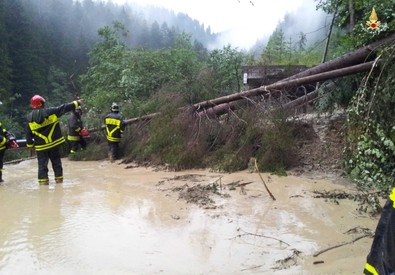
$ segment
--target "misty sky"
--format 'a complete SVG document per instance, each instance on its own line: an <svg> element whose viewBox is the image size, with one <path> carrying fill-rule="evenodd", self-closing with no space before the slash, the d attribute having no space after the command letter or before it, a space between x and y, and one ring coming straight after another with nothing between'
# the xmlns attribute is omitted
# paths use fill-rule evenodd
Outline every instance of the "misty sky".
<svg viewBox="0 0 395 275"><path fill-rule="evenodd" d="M206 28L210 25L212 32L224 32L224 36L220 38L223 45L230 44L233 46L246 49L254 45L257 39L270 36L279 21L282 20L285 14L294 12L299 9L305 10L304 16L306 20L306 25L310 23L312 18L319 15L315 9L316 4L314 0L110 0L114 3L137 3L140 5L153 5L166 8L177 13L182 12L188 14L191 18L195 19L204 24ZM302 24L304 19L301 19Z"/></svg>

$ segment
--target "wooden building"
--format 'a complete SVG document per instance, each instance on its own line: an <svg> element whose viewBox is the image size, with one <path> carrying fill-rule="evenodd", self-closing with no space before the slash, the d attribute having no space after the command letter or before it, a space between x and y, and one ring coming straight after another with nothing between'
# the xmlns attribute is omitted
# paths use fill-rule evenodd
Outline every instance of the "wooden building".
<svg viewBox="0 0 395 275"><path fill-rule="evenodd" d="M271 65L265 66L243 66L242 68L243 80L243 84L247 86L248 89L256 88L264 85L268 85L276 82L298 73L304 71L310 67L295 65L284 66L278 65Z"/></svg>

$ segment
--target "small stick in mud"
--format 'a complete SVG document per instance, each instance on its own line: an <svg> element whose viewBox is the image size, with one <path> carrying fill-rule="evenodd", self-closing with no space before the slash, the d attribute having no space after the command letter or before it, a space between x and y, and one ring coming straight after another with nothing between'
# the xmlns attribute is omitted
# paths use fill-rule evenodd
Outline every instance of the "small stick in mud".
<svg viewBox="0 0 395 275"><path fill-rule="evenodd" d="M367 234L360 236L354 239L349 242L347 242L330 247L327 248L317 252L314 255L313 253L313 257L316 257L323 253L336 248L346 245L354 243L356 241L365 237L371 237L371 234Z"/></svg>
<svg viewBox="0 0 395 275"><path fill-rule="evenodd" d="M290 244L282 240L277 238L264 235L258 234L247 232L243 230L240 228L238 228L237 231L241 231L245 233L241 234L240 234L233 238L236 238L249 235L252 236L260 237L274 240L279 241L279 242L288 246L290 246Z"/></svg>
<svg viewBox="0 0 395 275"><path fill-rule="evenodd" d="M259 171L256 159L254 157L254 163L255 169L257 172L264 185L266 190L269 194L272 199L273 200L275 201L276 199L270 191L267 186L264 180Z"/></svg>

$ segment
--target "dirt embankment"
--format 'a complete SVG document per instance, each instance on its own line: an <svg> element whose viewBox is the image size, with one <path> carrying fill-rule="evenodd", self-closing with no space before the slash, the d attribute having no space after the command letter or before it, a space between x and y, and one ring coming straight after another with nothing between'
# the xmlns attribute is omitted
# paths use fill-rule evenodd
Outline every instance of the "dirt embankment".
<svg viewBox="0 0 395 275"><path fill-rule="evenodd" d="M346 180L344 176L343 165L344 160L343 151L346 145L345 132L346 115L343 113L337 113L331 116L312 114L301 116L298 120L300 126L296 134L297 142L297 166L290 170L288 174L295 175L302 175L314 178L324 178L337 179L343 182Z"/></svg>

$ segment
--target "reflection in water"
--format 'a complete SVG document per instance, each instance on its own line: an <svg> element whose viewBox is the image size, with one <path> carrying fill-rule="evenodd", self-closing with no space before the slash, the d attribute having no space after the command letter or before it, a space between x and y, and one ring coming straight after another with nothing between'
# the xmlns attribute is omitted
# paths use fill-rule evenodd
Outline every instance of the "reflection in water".
<svg viewBox="0 0 395 275"><path fill-rule="evenodd" d="M248 273L273 274L274 261L287 257L291 248L274 239L262 236L278 236L298 250L310 251L315 247L315 243L297 234L314 227L315 218L309 226L301 222L296 212L291 213L265 196L250 197L242 196L240 200L235 200L219 209L205 210L178 200L177 194L161 192L156 185L161 179L170 178L169 174L148 171L144 168L125 169L120 165L103 162L74 162L63 160L65 179L64 184L58 185L51 182L49 186L39 186L35 180L37 161L33 160L6 167L6 183L0 187L0 274L233 274ZM301 269L294 267L287 270L292 274ZM307 234L315 234L312 228ZM25 171L16 174L12 171Z"/></svg>

